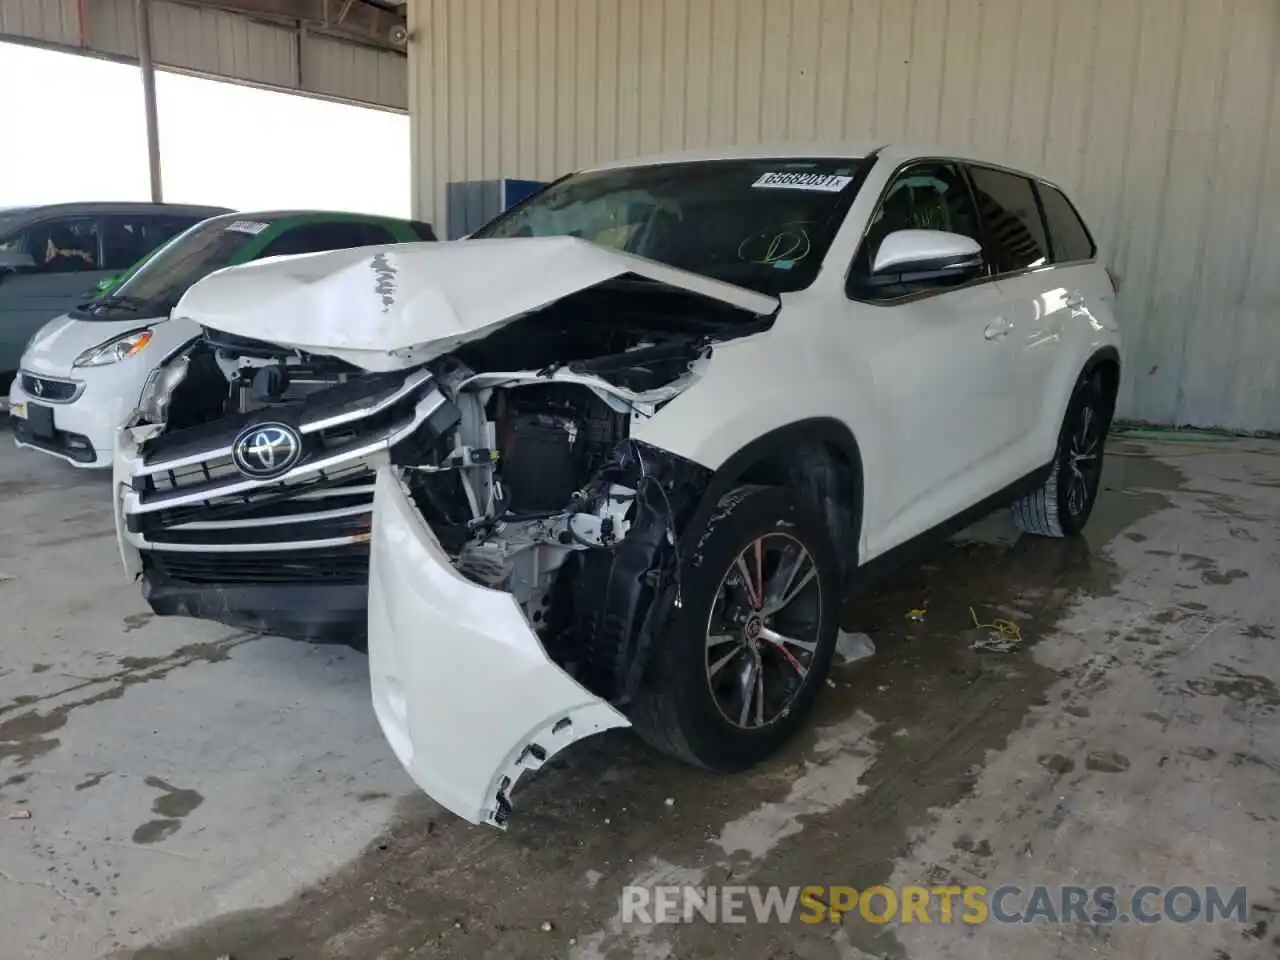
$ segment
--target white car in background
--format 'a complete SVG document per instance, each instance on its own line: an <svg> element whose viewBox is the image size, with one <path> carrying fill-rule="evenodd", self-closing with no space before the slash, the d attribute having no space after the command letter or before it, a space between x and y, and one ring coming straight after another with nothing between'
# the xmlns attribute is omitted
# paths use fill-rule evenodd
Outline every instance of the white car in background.
<svg viewBox="0 0 1280 960"><path fill-rule="evenodd" d="M124 278L110 292L48 322L31 338L9 391L17 445L59 457L81 468L111 467L114 435L137 405L148 376L166 359L201 335L200 325L186 318L170 318L170 311L192 284L216 270L264 258L396 242L416 242L436 239L430 225L372 215L318 211L280 211L230 214L209 218L174 238ZM216 375L208 380L216 395L203 398L219 410L227 384Z"/></svg>
<svg viewBox="0 0 1280 960"><path fill-rule="evenodd" d="M122 556L153 599L164 595L171 611L299 621L321 615L338 590L363 593L367 561L369 662L375 713L393 750L424 792L469 821L505 825L515 781L581 737L631 725L653 746L704 768L737 771L768 757L803 724L829 672L841 603L894 561L1006 503L1023 531L1057 537L1079 532L1092 512L1121 371L1114 287L1085 225L1061 190L1044 180L983 161L897 149L839 145L628 161L566 177L461 242L327 254L230 270L195 285L175 312L209 328L208 340L167 366L118 446L116 509ZM173 430L185 376L213 349L255 357L264 383L287 384L292 364L332 377L329 387ZM374 482L373 507L345 500Z"/></svg>

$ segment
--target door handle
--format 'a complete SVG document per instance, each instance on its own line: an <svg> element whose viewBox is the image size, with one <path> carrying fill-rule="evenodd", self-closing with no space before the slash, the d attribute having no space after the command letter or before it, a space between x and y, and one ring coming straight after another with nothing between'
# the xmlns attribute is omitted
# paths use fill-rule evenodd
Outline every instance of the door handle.
<svg viewBox="0 0 1280 960"><path fill-rule="evenodd" d="M984 338L988 341L994 341L1003 338L1009 333L1012 328L1012 324L1007 318L1001 317L986 326L984 330Z"/></svg>

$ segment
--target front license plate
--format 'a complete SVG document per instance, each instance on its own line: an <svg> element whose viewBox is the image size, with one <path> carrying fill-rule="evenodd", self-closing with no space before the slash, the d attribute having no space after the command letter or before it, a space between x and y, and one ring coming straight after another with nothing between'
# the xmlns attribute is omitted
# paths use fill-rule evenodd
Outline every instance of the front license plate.
<svg viewBox="0 0 1280 960"><path fill-rule="evenodd" d="M49 440L53 439L55 433L53 408L33 403L27 403L26 417L30 433L36 438Z"/></svg>

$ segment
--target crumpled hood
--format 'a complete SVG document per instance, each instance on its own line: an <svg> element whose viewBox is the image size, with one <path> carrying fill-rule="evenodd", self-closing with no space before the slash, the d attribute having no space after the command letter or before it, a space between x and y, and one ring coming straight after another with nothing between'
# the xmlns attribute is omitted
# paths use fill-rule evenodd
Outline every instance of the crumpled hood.
<svg viewBox="0 0 1280 960"><path fill-rule="evenodd" d="M630 273L729 304L755 316L770 316L779 306L775 298L568 236L398 244L267 259L217 271L190 287L172 314L226 333L340 358L369 370L390 370L419 363L486 335L521 316L575 292Z"/></svg>

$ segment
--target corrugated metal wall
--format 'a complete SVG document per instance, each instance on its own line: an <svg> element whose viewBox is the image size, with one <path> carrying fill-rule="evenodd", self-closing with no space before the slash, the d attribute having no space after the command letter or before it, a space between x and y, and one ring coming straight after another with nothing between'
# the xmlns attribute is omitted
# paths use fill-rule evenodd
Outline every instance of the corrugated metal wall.
<svg viewBox="0 0 1280 960"><path fill-rule="evenodd" d="M239 14L163 0L152 0L153 57L158 65L290 91L296 91L401 110L407 107L407 62L402 54L313 34L304 37L290 24L263 21ZM135 0L0 0L0 34L115 58L136 59ZM83 34L79 17L79 10L84 9Z"/></svg>
<svg viewBox="0 0 1280 960"><path fill-rule="evenodd" d="M0 0L0 33L29 38L48 43L71 45L76 43L78 38L78 19L76 5L77 0L43 0L39 3L33 3L28 0Z"/></svg>
<svg viewBox="0 0 1280 960"><path fill-rule="evenodd" d="M421 217L442 216L446 181L507 176L547 179L584 164L641 153L723 144L849 137L940 141L1043 171L1065 185L1081 203L1125 282L1122 297L1129 351L1123 413L1154 422L1280 431L1280 0L412 0L409 107L414 120L415 204Z"/></svg>

